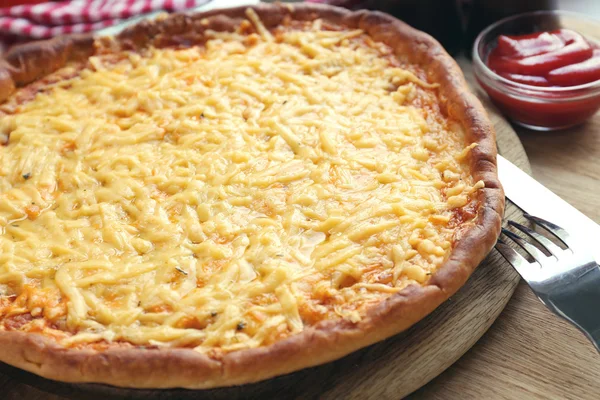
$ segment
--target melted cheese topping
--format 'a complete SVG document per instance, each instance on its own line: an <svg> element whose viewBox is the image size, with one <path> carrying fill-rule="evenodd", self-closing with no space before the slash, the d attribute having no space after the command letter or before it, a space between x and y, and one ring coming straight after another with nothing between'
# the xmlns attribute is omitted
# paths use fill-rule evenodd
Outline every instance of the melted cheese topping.
<svg viewBox="0 0 600 400"><path fill-rule="evenodd" d="M449 255L459 223L453 223L456 211L472 202L473 193L484 185L472 180L466 158L469 150L461 130L442 117L436 105L436 86L417 77L422 73L394 66L390 49L358 31L323 30L320 20L306 27L268 32L251 13L258 34L245 34L247 24L234 33L208 32L206 44L182 49L165 48L93 57L77 77L57 83L0 120L0 132L7 142L0 152L0 329L43 330L67 346L98 342L122 342L147 346L187 346L202 351L227 351L266 345L324 320L340 318L359 322L368 308L412 283L424 284Z"/></svg>

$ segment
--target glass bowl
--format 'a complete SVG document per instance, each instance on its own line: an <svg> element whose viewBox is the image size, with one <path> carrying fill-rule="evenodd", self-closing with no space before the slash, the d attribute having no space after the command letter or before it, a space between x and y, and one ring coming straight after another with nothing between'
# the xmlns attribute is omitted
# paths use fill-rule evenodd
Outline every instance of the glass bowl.
<svg viewBox="0 0 600 400"><path fill-rule="evenodd" d="M486 65L487 57L495 47L499 35L520 35L543 31L550 31L562 28L570 29L583 35L587 40L596 44L600 43L600 21L578 13L562 11L540 11L521 14L500 20L482 31L475 40L472 57L474 74L478 82L498 108L511 120L515 123L534 130L547 131L566 128L582 123L596 113L600 106L600 80L576 86L566 87L538 87L511 81L498 75Z"/></svg>

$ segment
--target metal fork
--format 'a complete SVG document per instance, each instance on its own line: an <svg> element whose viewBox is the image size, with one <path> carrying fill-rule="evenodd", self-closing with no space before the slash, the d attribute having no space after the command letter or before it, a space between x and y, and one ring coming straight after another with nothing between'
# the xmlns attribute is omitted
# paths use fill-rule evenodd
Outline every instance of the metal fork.
<svg viewBox="0 0 600 400"><path fill-rule="evenodd" d="M528 220L543 228L565 245L567 249L562 249L546 237L531 229L513 221L508 221L509 225L526 235L530 241L526 240L508 229L503 228L502 232L530 255L533 261L529 261L500 238L495 247L517 271L528 284L539 299L554 313L570 322L582 331L592 342L600 353L600 267L586 249L581 249L564 229L548 221L525 214ZM537 247L529 242L535 242Z"/></svg>

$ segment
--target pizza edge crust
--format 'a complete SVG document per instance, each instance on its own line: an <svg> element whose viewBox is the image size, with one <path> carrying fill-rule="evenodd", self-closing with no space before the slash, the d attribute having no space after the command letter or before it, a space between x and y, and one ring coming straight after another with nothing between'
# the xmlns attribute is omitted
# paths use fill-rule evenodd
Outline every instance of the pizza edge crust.
<svg viewBox="0 0 600 400"><path fill-rule="evenodd" d="M133 388L175 388L203 389L252 383L331 361L405 330L426 316L457 291L493 247L499 235L504 207L504 194L497 175L495 132L481 103L470 91L459 67L438 42L429 36L386 14L362 10L354 12L335 7L307 3L291 5L261 5L200 13L189 16L175 15L159 21L146 21L126 30L117 37L117 44L135 49L145 44L159 33L176 34L200 26L223 31L244 17L246 8L253 8L267 27L278 25L286 15L299 20L321 18L350 27L364 29L375 41L382 41L410 55L414 63L427 66L428 79L440 83L441 105L448 115L462 125L469 143L479 143L470 153L471 169L475 181L483 180L486 186L478 192L478 218L464 230L449 258L435 273L425 286L411 285L370 309L362 320L355 324L344 320L324 321L297 334L268 346L226 353L218 360L190 349L161 349L117 348L104 351L67 349L41 334L14 331L0 332L0 360L46 378L68 382L93 382ZM15 89L41 78L64 65L69 60L84 60L95 51L94 37L90 35L77 35L15 47L0 60L0 102L8 98Z"/></svg>

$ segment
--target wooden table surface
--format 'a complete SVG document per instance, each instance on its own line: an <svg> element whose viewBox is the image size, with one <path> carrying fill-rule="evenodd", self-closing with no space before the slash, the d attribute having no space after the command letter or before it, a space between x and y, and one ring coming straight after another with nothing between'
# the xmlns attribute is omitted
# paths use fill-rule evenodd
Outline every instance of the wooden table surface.
<svg viewBox="0 0 600 400"><path fill-rule="evenodd" d="M550 313L534 296L525 283L521 282L514 295L501 315L479 342L456 363L442 374L412 395L412 399L600 399L600 356L577 329ZM583 125L556 133L538 133L515 126L529 158L534 177L595 221L600 224L600 113ZM46 393L0 374L0 398L8 400L61 400L64 398Z"/></svg>

